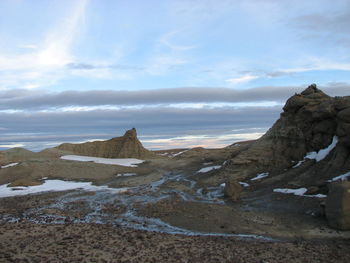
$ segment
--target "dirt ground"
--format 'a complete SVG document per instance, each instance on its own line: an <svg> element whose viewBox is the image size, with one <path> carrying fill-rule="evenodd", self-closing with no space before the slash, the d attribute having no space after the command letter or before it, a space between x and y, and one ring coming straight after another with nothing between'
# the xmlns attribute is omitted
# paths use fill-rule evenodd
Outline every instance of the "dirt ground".
<svg viewBox="0 0 350 263"><path fill-rule="evenodd" d="M233 262L237 263L244 262L258 263L305 262L348 262L350 255L350 240L339 240L330 242L324 241L267 242L248 240L240 240L236 238L228 237L193 236L173 235L127 229L109 225L87 224L46 225L23 223L8 223L0 225L0 262L86 262Z"/></svg>
<svg viewBox="0 0 350 263"><path fill-rule="evenodd" d="M239 147L230 149L206 150L201 148L183 152L182 156L154 158L136 167L127 167L60 160L58 152L46 152L38 154L18 150L6 155L2 160L3 164L19 162L16 166L0 170L0 184L11 183L19 185L30 185L44 182L43 178L92 182L96 185L104 185L115 188L128 187L129 191L119 194L103 191L99 192L78 190L58 192L50 192L21 196L0 198L0 262L262 262L348 262L350 254L350 231L339 231L329 228L320 205L323 199L273 193L273 188L281 182L274 182L272 177L265 180L253 182L246 180L250 185L244 189L239 201L233 202L223 197L223 188L219 185L224 182L226 175L214 170L202 174L197 171L205 166L221 166ZM136 176L116 176L120 173L136 173ZM259 236L256 238L241 238L242 235ZM188 235L174 234L179 229ZM173 155L183 150L168 154Z"/></svg>

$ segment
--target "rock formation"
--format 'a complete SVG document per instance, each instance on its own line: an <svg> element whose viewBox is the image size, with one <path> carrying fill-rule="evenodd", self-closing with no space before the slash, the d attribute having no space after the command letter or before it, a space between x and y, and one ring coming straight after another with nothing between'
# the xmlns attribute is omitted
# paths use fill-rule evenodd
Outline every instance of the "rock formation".
<svg viewBox="0 0 350 263"><path fill-rule="evenodd" d="M343 230L350 230L350 182L337 182L331 184L329 193L327 197L325 209L326 215L328 222L331 227Z"/></svg>
<svg viewBox="0 0 350 263"><path fill-rule="evenodd" d="M350 182L332 183L331 187L327 187L329 183L350 172L350 96L342 97L331 97L319 90L314 83L300 94L296 94L287 100L280 117L270 129L260 138L232 156L220 173L225 174L239 181L252 179L258 173L268 173L269 177L254 184L261 189L282 188L308 188L307 195L328 194L326 205L326 215L330 226L340 229L350 229ZM341 179L350 180L350 177Z"/></svg>
<svg viewBox="0 0 350 263"><path fill-rule="evenodd" d="M137 133L135 128L127 131L124 135L120 137L116 137L109 140L103 141L97 141L89 142L78 144L65 143L58 146L57 149L79 155L100 157L107 158L145 158L152 157L154 154L143 147L141 143L137 137Z"/></svg>
<svg viewBox="0 0 350 263"><path fill-rule="evenodd" d="M317 185L343 173L350 171L350 96L342 97L330 97L317 88L315 83L306 89L300 94L296 94L287 100L280 117L267 133L233 158L227 164L225 170L239 179L252 176L259 172L270 172L270 174L278 174L285 173L286 169L290 171L288 175L299 184L306 184L306 186ZM326 148L331 144L334 139L337 146L321 161L317 161L303 158L310 152L317 152L322 149ZM299 166L294 169L290 169L294 166ZM299 161L301 165L297 165Z"/></svg>
<svg viewBox="0 0 350 263"><path fill-rule="evenodd" d="M226 181L224 191L224 196L234 201L237 201L240 197L241 193L243 189L243 188L238 182L231 178Z"/></svg>

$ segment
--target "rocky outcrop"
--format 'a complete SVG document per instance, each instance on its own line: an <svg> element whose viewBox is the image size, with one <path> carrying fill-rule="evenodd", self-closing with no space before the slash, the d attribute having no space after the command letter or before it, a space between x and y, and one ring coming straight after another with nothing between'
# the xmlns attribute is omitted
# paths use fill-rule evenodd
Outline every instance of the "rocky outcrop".
<svg viewBox="0 0 350 263"><path fill-rule="evenodd" d="M350 182L343 181L345 182L338 182L330 184L330 190L327 197L326 201L325 210L327 219L330 226L337 229L346 230L350 230Z"/></svg>
<svg viewBox="0 0 350 263"><path fill-rule="evenodd" d="M224 196L232 200L232 201L236 201L239 199L242 192L243 188L238 182L231 178L230 178L226 181L224 189Z"/></svg>
<svg viewBox="0 0 350 263"><path fill-rule="evenodd" d="M291 172L298 170L295 174L300 179L301 183L305 183L309 185L315 185L350 170L350 96L344 97L330 97L324 93L314 85L311 85L300 94L296 94L287 100L280 117L267 133L239 154L231 159L226 166L226 170L232 174L238 179L246 178L260 172L270 172L270 174L278 174L283 173L286 169L290 169L299 162L303 160L307 153L312 152L317 152L322 149L327 148L332 142L335 135L339 139L335 148L327 156L324 160L317 162L315 160L307 161ZM309 167L304 172L302 169L307 166Z"/></svg>
<svg viewBox="0 0 350 263"><path fill-rule="evenodd" d="M107 158L148 158L154 155L152 152L145 149L137 137L137 133L135 128L127 131L124 135L120 137L116 137L109 140L103 141L96 141L83 143L79 144L75 144L65 143L58 146L57 149L79 155L100 157Z"/></svg>

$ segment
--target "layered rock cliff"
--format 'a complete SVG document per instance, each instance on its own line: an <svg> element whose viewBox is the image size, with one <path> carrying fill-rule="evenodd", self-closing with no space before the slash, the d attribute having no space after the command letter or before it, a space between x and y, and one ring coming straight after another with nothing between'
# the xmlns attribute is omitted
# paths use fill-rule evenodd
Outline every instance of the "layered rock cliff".
<svg viewBox="0 0 350 263"><path fill-rule="evenodd" d="M317 88L315 83L306 89L300 94L296 94L287 100L280 117L268 132L249 147L232 158L226 165L226 171L239 178L243 178L255 175L258 172L269 172L273 174L286 174L291 175L292 180L302 183L311 184L319 183L346 172L350 171L350 96L342 97L330 97ZM320 160L305 158L309 152L317 155L322 149L329 148L329 152Z"/></svg>
<svg viewBox="0 0 350 263"><path fill-rule="evenodd" d="M97 141L89 142L78 144L65 143L60 145L56 147L57 149L73 153L79 155L100 157L107 158L143 158L152 157L154 154L143 147L143 146L137 137L137 133L135 128L127 131L124 135L120 137L116 137L109 140L103 141Z"/></svg>

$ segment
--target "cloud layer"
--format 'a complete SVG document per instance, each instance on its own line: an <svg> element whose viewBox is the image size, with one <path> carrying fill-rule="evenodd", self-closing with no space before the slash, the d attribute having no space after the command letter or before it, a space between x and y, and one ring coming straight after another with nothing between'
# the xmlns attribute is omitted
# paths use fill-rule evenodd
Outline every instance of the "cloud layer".
<svg viewBox="0 0 350 263"><path fill-rule="evenodd" d="M285 100L296 92L300 92L306 87L260 87L251 89L241 90L226 88L209 88L211 87L195 88L190 87L186 88L176 88L132 91L101 90L81 91L66 91L58 93L24 90L12 90L0 91L0 110L32 110L58 108L73 106L77 107L88 106L115 105L113 106L158 105L164 105L184 103L246 103L267 101L271 102L284 103ZM323 88L325 92L331 95L348 95L350 88L350 84L334 83Z"/></svg>

